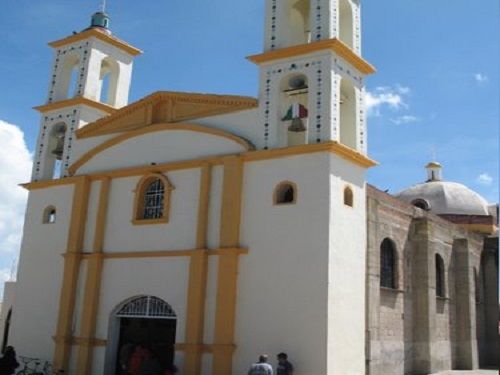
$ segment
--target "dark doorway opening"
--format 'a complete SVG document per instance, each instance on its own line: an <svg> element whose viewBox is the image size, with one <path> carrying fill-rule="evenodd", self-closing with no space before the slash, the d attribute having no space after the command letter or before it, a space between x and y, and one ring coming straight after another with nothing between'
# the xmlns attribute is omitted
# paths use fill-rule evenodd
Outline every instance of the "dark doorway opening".
<svg viewBox="0 0 500 375"><path fill-rule="evenodd" d="M163 373L167 367L174 364L176 329L176 319L132 318L120 318L120 331L116 371L116 375L122 375L135 372L135 370L145 368L159 370Z"/></svg>

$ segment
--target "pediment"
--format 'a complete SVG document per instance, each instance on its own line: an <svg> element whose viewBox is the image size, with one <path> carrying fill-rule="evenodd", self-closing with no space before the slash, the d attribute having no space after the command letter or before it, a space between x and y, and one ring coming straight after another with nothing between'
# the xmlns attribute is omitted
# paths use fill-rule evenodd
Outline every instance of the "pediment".
<svg viewBox="0 0 500 375"><path fill-rule="evenodd" d="M239 96L170 92L158 92L129 105L104 118L85 126L76 132L77 138L85 138L134 130L160 123L170 123L183 122L195 119L224 114L253 108L257 107L257 100L249 97Z"/></svg>

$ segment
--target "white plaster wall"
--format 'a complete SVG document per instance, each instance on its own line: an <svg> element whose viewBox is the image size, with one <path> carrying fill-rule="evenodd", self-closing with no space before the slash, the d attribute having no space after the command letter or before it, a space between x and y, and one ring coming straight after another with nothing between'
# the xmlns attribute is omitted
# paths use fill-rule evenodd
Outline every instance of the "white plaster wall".
<svg viewBox="0 0 500 375"><path fill-rule="evenodd" d="M328 258L329 184L329 158L327 152L310 155L296 156L279 159L249 163L245 166L241 245L249 248L249 254L241 257L238 285L238 297L236 323L236 351L234 361L234 374L244 374L260 353L276 354L282 351L288 352L296 367L296 374L326 374ZM273 206L273 193L277 184L285 180L296 182L298 189L298 196L296 205Z"/></svg>
<svg viewBox="0 0 500 375"><path fill-rule="evenodd" d="M170 221L164 224L142 225L133 225L132 221L133 217L135 192L138 183L142 176L116 179L112 181L109 201L108 216L105 234L104 247L106 252L147 251L178 250L192 249L196 248L196 235L200 180L200 168L195 169L170 172L165 174L176 189L171 192L171 198L169 215Z"/></svg>
<svg viewBox="0 0 500 375"><path fill-rule="evenodd" d="M104 265L100 303L98 314L96 337L113 341L108 331L111 315L120 304L129 299L136 296L146 295L155 296L164 300L173 308L178 317L176 342L181 343L185 341L185 333L189 268L189 257L169 257L165 258L110 260L106 260ZM95 371L101 371L104 367L103 354L95 357ZM182 365L182 356L176 354L176 363L180 368Z"/></svg>
<svg viewBox="0 0 500 375"><path fill-rule="evenodd" d="M79 169L79 174L86 174L129 167L149 165L153 163L164 163L196 159L205 157L245 152L244 146L231 140L217 136L184 130L171 130L151 133L129 139L102 152L95 156Z"/></svg>
<svg viewBox="0 0 500 375"><path fill-rule="evenodd" d="M19 355L48 360L52 360L54 344L51 338L56 332L56 326L62 277L64 267L62 255L66 250L72 203L73 186L70 185L31 191L29 197L19 267L16 295L11 333L11 344L15 346ZM57 222L53 224L42 224L42 215L45 208L50 205L57 207Z"/></svg>
<svg viewBox="0 0 500 375"><path fill-rule="evenodd" d="M365 373L365 304L366 222L366 207L365 174L364 169L335 155L330 155L329 162L331 195L329 204L330 210L329 228L330 238L330 247L328 263L329 268L328 325L328 374L338 374L361 375ZM354 192L354 207L344 206L344 189L348 184Z"/></svg>
<svg viewBox="0 0 500 375"><path fill-rule="evenodd" d="M230 113L228 114L197 119L191 122L202 125L204 125L229 132L250 141L254 145L259 143L259 137L263 136L259 132L259 127L256 126L258 119L258 108Z"/></svg>

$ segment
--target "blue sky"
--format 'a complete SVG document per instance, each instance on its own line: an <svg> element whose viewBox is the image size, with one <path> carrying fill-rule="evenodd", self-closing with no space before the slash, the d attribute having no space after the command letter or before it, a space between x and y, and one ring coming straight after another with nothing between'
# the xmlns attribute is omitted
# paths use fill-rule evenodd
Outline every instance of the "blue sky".
<svg viewBox="0 0 500 375"><path fill-rule="evenodd" d="M434 152L445 167L445 178L463 183L478 191L490 201L498 201L499 46L498 0L364 0L363 5L363 41L364 57L378 68L378 72L367 80L371 106L369 122L369 153L382 164L370 172L368 181L379 187L394 192L425 179L423 167ZM132 102L156 90L170 90L238 94L255 96L257 92L257 68L245 60L245 56L260 52L263 42L264 0L158 0L154 1L108 0L108 10L112 17L112 29L116 35L146 52L136 60L131 95ZM18 126L24 134L29 150L33 150L38 130L39 116L31 107L45 103L52 55L47 43L87 27L90 15L98 8L99 0L3 0L0 15L0 121ZM0 268L6 269L15 252L11 250L0 262ZM0 210L2 199L7 200L0 190Z"/></svg>

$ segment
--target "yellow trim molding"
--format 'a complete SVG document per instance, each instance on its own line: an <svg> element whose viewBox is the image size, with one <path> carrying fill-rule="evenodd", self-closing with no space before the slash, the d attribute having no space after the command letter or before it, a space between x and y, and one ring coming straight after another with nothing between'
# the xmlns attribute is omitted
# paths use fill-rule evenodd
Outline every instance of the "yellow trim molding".
<svg viewBox="0 0 500 375"><path fill-rule="evenodd" d="M209 256L219 256L229 252L240 255L244 255L248 254L249 250L244 248L238 248L215 249L198 249L176 250L150 251L138 251L116 252L106 252L101 254L91 253L85 253L81 254L81 260L88 260L96 257L100 257L105 260L124 259L138 259L153 258L176 257L190 257L198 255L200 252L204 252ZM63 257L67 257L68 255L64 253Z"/></svg>
<svg viewBox="0 0 500 375"><path fill-rule="evenodd" d="M371 74L376 72L375 68L365 60L352 51L347 45L338 39L334 38L335 39L324 40L280 49L266 52L258 55L249 56L248 59L254 63L259 65L277 60L289 58L325 50L330 50L338 55L352 65L363 74Z"/></svg>
<svg viewBox="0 0 500 375"><path fill-rule="evenodd" d="M142 51L123 41L96 28L91 28L81 32L60 40L48 43L50 47L57 48L74 43L87 39L94 37L100 40L110 44L124 51L133 56L136 56L142 54Z"/></svg>
<svg viewBox="0 0 500 375"><path fill-rule="evenodd" d="M86 163L100 153L108 149L132 138L151 133L163 131L187 131L201 133L228 139L239 144L247 151L254 149L250 142L247 141L242 138L228 132L200 125L183 123L181 124L166 123L164 124L158 124L136 130L130 131L124 134L120 135L101 144L85 154L68 168L70 175L74 175L77 171L80 168Z"/></svg>
<svg viewBox="0 0 500 375"><path fill-rule="evenodd" d="M225 375L232 375L233 350L222 350L222 348L234 348L234 341L236 318L237 286L239 263L239 254L230 248L238 247L240 239L240 231L242 196L242 188L244 165L242 157L233 157L226 160L224 164L223 191L221 212L220 235L220 246L222 247L218 261L218 266L215 321L212 374Z"/></svg>
<svg viewBox="0 0 500 375"><path fill-rule="evenodd" d="M160 173L154 173L144 176L138 183L135 192L133 217L132 221L133 225L141 225L164 224L169 223L169 216L171 193L175 188L166 176ZM163 209L161 218L151 219L147 219L143 217L144 212L145 194L147 189L154 180L159 180L163 183L164 187Z"/></svg>
<svg viewBox="0 0 500 375"><path fill-rule="evenodd" d="M51 111L55 111L69 107L83 105L99 110L108 114L111 114L117 111L117 109L107 104L91 100L84 97L80 96L47 104L35 107L33 108L43 114Z"/></svg>
<svg viewBox="0 0 500 375"><path fill-rule="evenodd" d="M313 153L324 152L330 152L337 155L362 167L367 168L378 166L377 162L358 152L350 148L335 141L330 141L322 143L267 150L251 151L246 152L239 155L244 162L253 162ZM154 166L149 165L145 166L117 169L112 171L100 172L87 175L92 180L100 180L107 177L114 178L121 178L144 175L150 173L164 172L199 168L206 164L215 165L222 165L228 159L236 155L223 155L219 156L159 164ZM24 184L20 185L29 191L67 185L74 184L82 176L74 176L60 179L39 181Z"/></svg>
<svg viewBox="0 0 500 375"><path fill-rule="evenodd" d="M80 177L74 188L71 217L66 254L64 260L64 266L63 277L60 295L59 309L57 325L56 337L70 338L72 332L77 288L80 269L80 265L82 258L81 251L83 243L85 227L87 216L90 185L90 180L86 177ZM61 342L56 342L53 361L54 367L57 371L62 370L67 373L71 351L71 345L66 341Z"/></svg>
<svg viewBox="0 0 500 375"><path fill-rule="evenodd" d="M240 96L205 94L161 91L150 95L121 109L112 115L98 120L76 131L77 138L84 138L116 133L121 133L146 127L154 124L186 122L193 119L202 118L256 108L259 102L254 98Z"/></svg>
<svg viewBox="0 0 500 375"><path fill-rule="evenodd" d="M89 260L88 265L84 293L83 309L81 316L80 334L88 338L88 344L80 346L77 359L77 375L92 375L93 346L96 346L92 343L98 339L94 339L97 322L97 316L99 305L103 264L103 258L102 254L109 201L110 187L111 180L108 178L100 181L100 190L96 225L94 234L93 255Z"/></svg>

